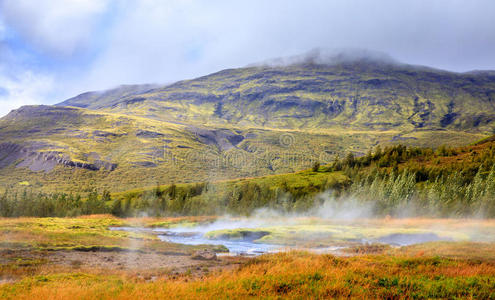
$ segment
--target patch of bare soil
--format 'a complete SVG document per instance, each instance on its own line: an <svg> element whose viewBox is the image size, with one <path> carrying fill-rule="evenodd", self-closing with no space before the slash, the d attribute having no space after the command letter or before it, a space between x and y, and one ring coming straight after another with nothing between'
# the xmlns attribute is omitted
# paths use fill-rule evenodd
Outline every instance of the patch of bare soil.
<svg viewBox="0 0 495 300"><path fill-rule="evenodd" d="M169 254L150 252L92 251L88 252L82 251L40 251L18 250L8 250L6 251L0 251L0 263L3 264L16 262L20 260L35 261L42 261L45 266L79 269L111 270L120 271L130 271L134 273L144 272L149 274L170 275L179 275L184 274L201 276L217 270L236 268L250 258L242 257L218 257L214 259L203 260L199 260L193 256L182 254Z"/></svg>
<svg viewBox="0 0 495 300"><path fill-rule="evenodd" d="M172 269L183 270L206 264L213 266L221 265L225 262L221 260L206 261L193 260L190 256L180 255L170 255L155 253L119 252L88 252L66 251L57 251L49 254L49 259L52 263L57 264L76 266L82 266L109 269L130 269L135 270L148 269Z"/></svg>

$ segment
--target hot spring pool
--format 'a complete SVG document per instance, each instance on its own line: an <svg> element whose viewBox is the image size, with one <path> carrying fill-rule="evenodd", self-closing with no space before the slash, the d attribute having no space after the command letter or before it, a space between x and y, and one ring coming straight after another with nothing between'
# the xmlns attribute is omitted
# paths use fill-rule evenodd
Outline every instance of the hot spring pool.
<svg viewBox="0 0 495 300"><path fill-rule="evenodd" d="M171 228L123 227L113 227L109 229L132 232L144 232L156 235L161 241L189 245L224 245L229 251L228 255L255 255L292 249L301 249L313 251L320 253L332 253L353 245L378 243L394 246L404 246L435 241L450 241L455 240L453 236L445 232L397 228L380 227L332 224L289 224L258 227L254 226L248 227L246 223L231 222L183 227L178 226Z"/></svg>

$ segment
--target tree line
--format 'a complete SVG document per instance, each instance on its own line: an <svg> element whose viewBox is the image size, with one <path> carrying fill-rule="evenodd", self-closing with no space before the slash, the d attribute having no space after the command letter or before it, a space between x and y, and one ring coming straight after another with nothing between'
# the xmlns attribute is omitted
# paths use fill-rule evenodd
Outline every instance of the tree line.
<svg viewBox="0 0 495 300"><path fill-rule="evenodd" d="M143 216L214 215L222 214L247 215L259 208L268 208L288 212L303 212L318 205L316 194L330 190L337 201L345 201L351 197L373 207L376 216L392 215L396 216L405 215L480 217L495 217L495 147L491 145L480 150L440 147L436 149L397 145L383 148L378 147L361 157L356 157L351 153L342 159L336 158L334 162L326 166L316 163L310 171L314 173L328 173L328 180L321 184L289 185L286 181L276 182L249 180L227 183L201 183L161 186L135 193L131 192L125 193L113 198L107 190L99 192L94 189L83 197L79 194L55 193L37 193L27 190L22 193L7 191L0 195L0 216L5 217L34 216L39 217L61 217L108 213L120 217ZM346 174L350 181L344 183L331 180L336 171ZM463 153L462 161L454 163L445 163L445 159Z"/></svg>

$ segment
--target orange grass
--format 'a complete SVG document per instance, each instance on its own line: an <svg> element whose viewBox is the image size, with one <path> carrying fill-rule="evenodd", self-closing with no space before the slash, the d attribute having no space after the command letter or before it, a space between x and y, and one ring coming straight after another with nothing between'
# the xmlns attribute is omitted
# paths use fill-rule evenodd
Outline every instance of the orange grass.
<svg viewBox="0 0 495 300"><path fill-rule="evenodd" d="M86 266L75 269L70 266L60 266L38 259L26 258L8 263L0 261L0 299L209 299L231 299L264 298L270 299L341 298L371 299L382 298L398 299L405 298L475 298L484 299L495 298L495 247L493 243L453 242L435 242L399 248L384 248L380 255L363 255L351 257L339 257L296 251L266 255L243 262L239 268L205 272L198 275L186 273L178 274L163 270L155 273L151 270L137 271L110 269L90 269ZM116 219L101 215L75 219L57 218L34 218L0 219L0 232L1 242L26 243L32 246L53 245L113 245L130 241L129 233L108 231L106 227L130 224L141 224L147 226L188 222L210 222L217 217ZM495 226L495 220L464 220L416 218L412 219L385 219L353 220L358 223L388 226L485 230L491 231ZM136 236L131 240L136 241L145 249L175 249L185 253L191 248L157 241L152 237ZM8 251L9 245L5 244L3 251Z"/></svg>
<svg viewBox="0 0 495 300"><path fill-rule="evenodd" d="M166 298L187 299L230 299L263 298L271 299L286 298L292 299L345 297L358 298L430 298L434 297L447 298L486 298L495 297L495 263L491 261L475 261L448 259L436 257L386 256L365 256L340 258L329 255L319 255L302 252L290 252L262 256L252 260L236 270L209 275L203 278L195 278L184 275L174 280L165 276L154 282L147 282L143 279L114 274L106 276L83 273L69 273L29 277L17 283L0 285L0 297L7 299L162 299Z"/></svg>

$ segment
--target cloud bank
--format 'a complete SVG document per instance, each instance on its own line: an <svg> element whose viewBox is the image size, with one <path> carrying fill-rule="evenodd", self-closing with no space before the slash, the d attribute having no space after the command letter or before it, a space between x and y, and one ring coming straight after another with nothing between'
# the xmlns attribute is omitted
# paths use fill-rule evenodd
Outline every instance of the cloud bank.
<svg viewBox="0 0 495 300"><path fill-rule="evenodd" d="M239 67L273 58L295 56L316 48L351 48L372 49L387 53L399 61L430 66L457 71L466 71L476 69L495 69L495 22L491 13L495 10L495 2L487 0L468 1L452 0L427 1L423 0L394 1L390 0L369 1L361 0L330 1L318 0L272 1L252 0L248 1L148 0L137 1L123 0L0 0L0 115L6 114L11 108L28 103L55 103L83 91L108 88L121 84L146 83L166 83L202 75L226 68Z"/></svg>

